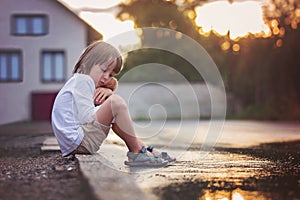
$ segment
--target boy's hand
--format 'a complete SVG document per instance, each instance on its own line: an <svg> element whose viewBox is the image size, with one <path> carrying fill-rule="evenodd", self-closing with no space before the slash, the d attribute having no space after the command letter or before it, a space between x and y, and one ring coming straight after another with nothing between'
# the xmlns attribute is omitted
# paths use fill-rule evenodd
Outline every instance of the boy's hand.
<svg viewBox="0 0 300 200"><path fill-rule="evenodd" d="M101 87L97 87L99 88L96 88L94 95L94 103L95 105L99 105L103 103L107 98L113 94L112 90L108 88Z"/></svg>
<svg viewBox="0 0 300 200"><path fill-rule="evenodd" d="M111 89L113 91L115 91L116 90L118 86L118 82L116 78L112 77L110 81L109 81L105 87Z"/></svg>

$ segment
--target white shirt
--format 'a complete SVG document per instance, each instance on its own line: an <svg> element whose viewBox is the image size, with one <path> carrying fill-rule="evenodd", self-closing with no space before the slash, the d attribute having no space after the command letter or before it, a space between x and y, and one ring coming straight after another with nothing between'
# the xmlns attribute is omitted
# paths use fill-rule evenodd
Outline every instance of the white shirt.
<svg viewBox="0 0 300 200"><path fill-rule="evenodd" d="M83 138L84 134L81 126L86 123L97 110L99 108L94 106L94 102L93 98L95 89L95 84L93 80L90 76L76 73L67 81L56 97L53 107L52 112L52 118L51 116L53 130L61 149L62 155L65 156L69 154L77 148L80 144Z"/></svg>

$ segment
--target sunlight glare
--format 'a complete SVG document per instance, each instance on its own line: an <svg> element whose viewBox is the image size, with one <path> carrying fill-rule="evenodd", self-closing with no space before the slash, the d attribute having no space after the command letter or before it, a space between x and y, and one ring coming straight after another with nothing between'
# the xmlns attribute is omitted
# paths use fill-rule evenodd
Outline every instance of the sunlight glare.
<svg viewBox="0 0 300 200"><path fill-rule="evenodd" d="M241 37L248 37L249 33L257 35L258 34L265 35L270 33L270 29L263 19L263 11L260 3L256 1L237 2L231 3L227 1L215 1L217 2L208 3L201 6L196 7L195 10L197 16L195 20L197 26L201 28L204 33L212 31L219 35L224 36L229 33L229 37L233 40L237 39Z"/></svg>
<svg viewBox="0 0 300 200"><path fill-rule="evenodd" d="M76 8L77 9L83 7L84 4L84 7L101 8L103 9L112 7L117 5L121 2L124 0L121 0L88 0L59 0L65 2L71 6L72 8Z"/></svg>
<svg viewBox="0 0 300 200"><path fill-rule="evenodd" d="M233 197L232 199L235 200L244 200L243 196L239 193L238 192L234 192Z"/></svg>
<svg viewBox="0 0 300 200"><path fill-rule="evenodd" d="M65 3L75 12L78 12L80 17L90 25L96 30L103 35L103 40L107 40L115 36L125 32L132 32L129 38L120 42L120 46L134 45L139 43L140 39L138 35L133 31L135 30L134 26L134 22L130 20L121 21L115 18L117 8L116 6L120 3L125 1L123 0L109 0L111 1L103 0L58 0ZM100 12L87 12L88 8L97 9L105 9Z"/></svg>
<svg viewBox="0 0 300 200"><path fill-rule="evenodd" d="M97 30L103 35L104 40L110 39L111 38L119 34L126 32L135 30L134 27L134 22L130 20L122 21L116 19L113 14L103 13L99 13L83 12L79 15L83 18ZM135 44L140 42L138 35L133 36L123 41L121 45L123 46Z"/></svg>

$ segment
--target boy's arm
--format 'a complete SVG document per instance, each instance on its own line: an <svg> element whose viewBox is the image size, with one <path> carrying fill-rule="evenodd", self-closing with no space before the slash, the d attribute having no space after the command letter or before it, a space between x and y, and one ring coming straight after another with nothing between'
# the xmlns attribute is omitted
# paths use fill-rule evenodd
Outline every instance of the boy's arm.
<svg viewBox="0 0 300 200"><path fill-rule="evenodd" d="M113 91L115 91L117 89L118 83L117 79L116 79L113 77L108 83L107 85L96 88L94 95L94 103L95 105L99 105L103 103L111 94L112 96Z"/></svg>

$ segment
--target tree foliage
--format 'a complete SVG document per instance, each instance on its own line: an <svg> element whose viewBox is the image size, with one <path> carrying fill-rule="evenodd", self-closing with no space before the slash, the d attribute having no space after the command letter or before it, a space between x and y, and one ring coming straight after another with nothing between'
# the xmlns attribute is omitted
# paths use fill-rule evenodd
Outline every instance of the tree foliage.
<svg viewBox="0 0 300 200"><path fill-rule="evenodd" d="M178 7L173 1L151 0L133 0L126 4L120 4L121 11L116 16L122 20L132 19L137 27L156 27L167 28L185 33L186 34L193 38L198 38L197 30L192 21L187 17L181 9L180 11Z"/></svg>
<svg viewBox="0 0 300 200"><path fill-rule="evenodd" d="M133 0L119 6L121 10L118 15L121 20L132 19L135 23L136 27L160 27L172 29L187 34L202 45L214 59L223 77L229 99L229 114L239 117L261 119L300 119L300 30L298 27L300 20L300 5L299 0L292 0L288 1L278 0L271 0L271 3L264 7L266 18L270 25L272 32L272 36L268 38L257 38L252 35L247 38L243 38L238 41L231 41L228 36L220 37L213 34L206 36L200 36L194 22L195 15L194 11L194 7L206 1L181 1L180 5L174 0L170 1L156 0ZM133 52L129 54L125 65L127 69L131 68L142 63L157 62L173 66L191 80L202 80L188 75L192 73L189 69L188 65L174 56L169 57L168 62L164 62L166 54L166 52L151 51ZM240 52L235 52L231 49L224 51L219 46L226 41L232 45L237 43L240 47Z"/></svg>

